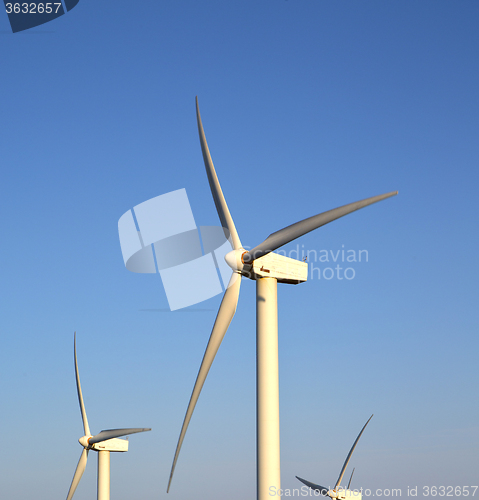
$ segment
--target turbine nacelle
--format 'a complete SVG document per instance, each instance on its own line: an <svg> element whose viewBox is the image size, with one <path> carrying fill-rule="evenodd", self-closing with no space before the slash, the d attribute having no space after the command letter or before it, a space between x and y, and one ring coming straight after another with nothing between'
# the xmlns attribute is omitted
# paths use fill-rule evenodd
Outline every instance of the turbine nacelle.
<svg viewBox="0 0 479 500"><path fill-rule="evenodd" d="M87 436L85 435L78 440L81 445L87 450L103 451L118 452L124 452L128 451L128 447L129 443L126 439L113 438L104 440L90 444L90 442L93 436Z"/></svg>
<svg viewBox="0 0 479 500"><path fill-rule="evenodd" d="M92 449L96 451L122 452L128 452L129 442L127 439L112 438L107 440L96 443L92 445Z"/></svg>
<svg viewBox="0 0 479 500"><path fill-rule="evenodd" d="M358 490L351 490L340 487L336 490L330 490L325 494L333 499L344 500L362 500L362 493Z"/></svg>
<svg viewBox="0 0 479 500"><path fill-rule="evenodd" d="M267 277L276 279L281 283L295 284L307 281L308 269L307 263L272 252L269 253L248 263L244 263L244 256L250 254L242 248L237 250L233 250L225 255L225 261L234 272L238 272L250 279L255 280Z"/></svg>
<svg viewBox="0 0 479 500"><path fill-rule="evenodd" d="M319 491L322 495L332 498L330 499L347 500L362 500L362 493L358 490L354 490L346 489L340 486L334 489L328 489L305 480L296 476L297 478L307 486L316 491Z"/></svg>

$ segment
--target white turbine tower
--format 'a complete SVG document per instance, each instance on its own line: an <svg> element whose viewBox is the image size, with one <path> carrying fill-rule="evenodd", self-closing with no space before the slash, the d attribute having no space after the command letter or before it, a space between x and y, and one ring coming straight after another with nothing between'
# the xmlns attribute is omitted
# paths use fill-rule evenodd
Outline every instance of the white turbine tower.
<svg viewBox="0 0 479 500"><path fill-rule="evenodd" d="M128 451L128 440L120 439L116 438L140 432L150 431L150 428L131 428L103 430L98 434L94 436L91 435L89 427L83 399L78 368L76 350L76 333L74 339L74 354L75 370L77 390L84 430L84 436L78 439L83 448L66 500L71 500L82 476L86 467L88 454L90 450L98 451L97 493L97 500L110 500L110 452L124 452Z"/></svg>
<svg viewBox="0 0 479 500"><path fill-rule="evenodd" d="M332 499L347 500L345 499L358 500L362 500L362 494L357 490L355 491L349 490L353 474L355 469L354 468L349 480L347 488L341 487L341 482L353 452L364 430L373 416L372 414L371 416L361 430L349 452L343 465L338 478L333 489L328 488L308 481L297 476L296 478L314 491L319 491L322 495L330 497Z"/></svg>
<svg viewBox="0 0 479 500"><path fill-rule="evenodd" d="M224 257L233 272L219 309L191 396L180 434L171 470L167 491L169 490L177 461L187 428L203 385L218 349L235 313L239 295L241 275L256 281L257 382L257 500L265 500L270 498L270 488L280 489L280 451L278 361L277 283L296 284L307 280L307 263L273 253L274 250L317 228L352 212L395 195L397 191L369 198L328 211L303 220L273 233L263 242L248 252L243 248L227 205L216 174L204 133L197 99L196 102L197 121L201 146L209 184L221 224L227 233L234 249Z"/></svg>

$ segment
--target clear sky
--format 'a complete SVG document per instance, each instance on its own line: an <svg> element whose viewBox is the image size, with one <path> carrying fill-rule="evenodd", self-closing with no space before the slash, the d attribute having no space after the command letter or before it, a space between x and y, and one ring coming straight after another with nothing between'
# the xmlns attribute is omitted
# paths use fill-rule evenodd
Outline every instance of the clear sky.
<svg viewBox="0 0 479 500"><path fill-rule="evenodd" d="M196 498L241 500L255 497L255 283L243 282L237 313L210 372L185 439L170 493L166 494L169 472L184 414L221 298L216 297L183 311L170 312L160 276L132 274L124 268L118 237L117 219L134 205L176 189L186 188L197 225L219 224L202 162L193 101L198 94L206 135L226 199L244 245L255 246L272 232L311 215L373 195L399 189L399 195L330 224L296 242L309 251L368 250L368 260L354 263L354 280L313 278L303 285L279 287L279 308L282 483L285 488L299 487L295 474L321 484L333 483L352 442L368 417L375 413L353 456L354 486L373 489L418 487L420 497L424 486L468 486L479 484L478 315L479 2L475 1L267 0L262 2L82 0L70 13L29 31L11 34L6 14L0 16L1 108L1 210L0 419L3 451L0 455L0 498L12 500L65 498L81 451L82 426L74 382L73 331L77 331L78 358L86 408L92 432L115 427L153 427L152 433L131 436L129 453L112 456L112 499ZM75 500L96 496L96 456L92 452Z"/></svg>

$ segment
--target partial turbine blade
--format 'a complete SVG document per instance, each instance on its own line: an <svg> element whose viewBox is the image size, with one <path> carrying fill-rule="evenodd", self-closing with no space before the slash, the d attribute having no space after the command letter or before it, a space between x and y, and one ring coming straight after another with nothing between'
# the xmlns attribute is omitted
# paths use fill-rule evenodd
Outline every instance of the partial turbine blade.
<svg viewBox="0 0 479 500"><path fill-rule="evenodd" d="M355 469L354 467L353 470L351 474L350 479L348 483L347 489L349 490L351 482Z"/></svg>
<svg viewBox="0 0 479 500"><path fill-rule="evenodd" d="M322 495L327 496L327 491L328 493L329 489L323 486L315 484L299 477L295 475L295 477L307 486L314 490L319 491Z"/></svg>
<svg viewBox="0 0 479 500"><path fill-rule="evenodd" d="M228 238L231 237L234 250L242 249L242 246L223 194L213 163L209 150L202 124L198 103L198 99L196 97L196 106L197 120L200 142L208 179L210 187L218 214L223 228L227 229L229 232Z"/></svg>
<svg viewBox="0 0 479 500"><path fill-rule="evenodd" d="M352 447L349 452L348 456L347 456L342 468L334 489L336 490L340 484L352 454L363 432L371 419L372 419L373 415L371 415L371 416L363 427L361 431L354 442Z"/></svg>
<svg viewBox="0 0 479 500"><path fill-rule="evenodd" d="M70 488L66 500L71 500L73 496L81 478L84 472L86 466L88 454L88 449L84 448L80 457Z"/></svg>
<svg viewBox="0 0 479 500"><path fill-rule="evenodd" d="M244 262L251 262L298 238L299 237L312 231L328 223L355 211L398 194L398 190L385 194L376 196L342 206L337 208L311 217L298 222L269 235L267 239L253 249L246 253L242 257Z"/></svg>
<svg viewBox="0 0 479 500"><path fill-rule="evenodd" d="M98 434L89 439L88 442L91 445L110 439L128 435L141 432L151 431L151 428L124 428L122 429L103 430Z"/></svg>
<svg viewBox="0 0 479 500"><path fill-rule="evenodd" d="M76 331L74 337L74 356L75 368L76 380L77 390L80 407L82 418L85 436L90 436L90 431L84 404L83 399L77 362L76 345Z"/></svg>
<svg viewBox="0 0 479 500"><path fill-rule="evenodd" d="M192 415L207 375L226 332L232 320L236 310L240 289L241 277L233 273L219 309L201 365L197 377L184 420L177 445L170 475L167 491L168 492L170 487L180 450Z"/></svg>

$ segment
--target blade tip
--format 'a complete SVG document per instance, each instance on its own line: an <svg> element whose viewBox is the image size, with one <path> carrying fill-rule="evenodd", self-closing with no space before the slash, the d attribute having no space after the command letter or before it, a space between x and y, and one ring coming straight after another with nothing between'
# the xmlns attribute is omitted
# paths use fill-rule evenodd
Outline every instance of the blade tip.
<svg viewBox="0 0 479 500"><path fill-rule="evenodd" d="M387 198L394 196L396 196L398 193L397 189L396 191L392 191L384 194L383 196L385 196Z"/></svg>

